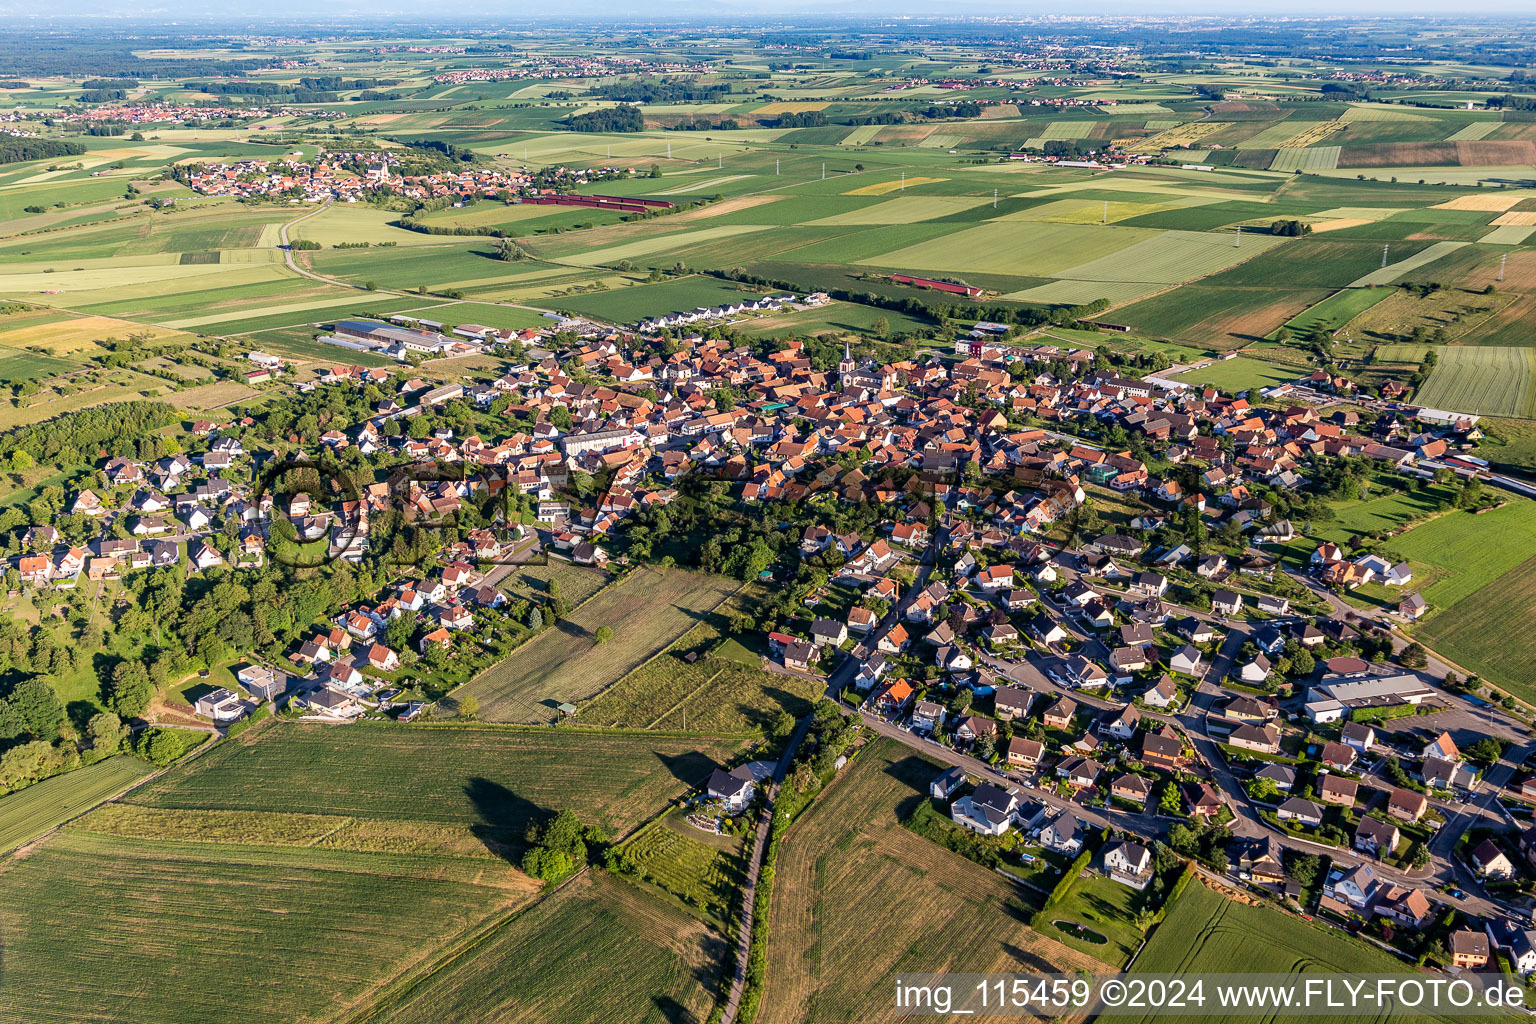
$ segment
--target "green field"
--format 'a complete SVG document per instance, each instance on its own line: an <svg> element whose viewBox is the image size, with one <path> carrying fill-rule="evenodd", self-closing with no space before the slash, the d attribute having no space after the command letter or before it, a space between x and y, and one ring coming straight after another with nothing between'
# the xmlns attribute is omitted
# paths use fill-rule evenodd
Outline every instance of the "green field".
<svg viewBox="0 0 1536 1024"><path fill-rule="evenodd" d="M1536 558L1531 558L1501 575L1475 593L1475 599L1465 600L1434 615L1417 632L1433 649L1488 680L1506 688L1529 703L1536 703L1536 639L1528 629L1510 629L1513 622L1530 622L1536 614Z"/></svg>
<svg viewBox="0 0 1536 1024"><path fill-rule="evenodd" d="M73 771L41 781L17 792L0 798L0 853L5 853L36 838L145 777L154 770L150 764L134 756L119 755Z"/></svg>
<svg viewBox="0 0 1536 1024"><path fill-rule="evenodd" d="M489 930L465 956L444 962L398 994L391 992L371 1019L386 1024L513 1024L569 1020L645 1024L657 1021L703 1024L723 987L721 964L724 941L704 925L660 899L625 882L594 871Z"/></svg>
<svg viewBox="0 0 1536 1024"><path fill-rule="evenodd" d="M581 707L580 720L587 725L636 729L691 730L714 735L732 735L762 732L781 709L797 719L806 713L823 688L815 681L762 669L759 656L731 638L721 621L743 599L735 598L712 615L694 625L663 653L633 671Z"/></svg>
<svg viewBox="0 0 1536 1024"><path fill-rule="evenodd" d="M1381 288L1342 289L1287 321L1284 326L1299 334L1307 334L1315 330L1336 331L1343 327L1356 317L1392 294L1392 290Z"/></svg>
<svg viewBox="0 0 1536 1024"><path fill-rule="evenodd" d="M531 730L489 726L415 728L367 723L340 728L278 723L216 748L132 794L129 802L156 807L196 810L277 811L458 825L503 845L518 846L527 822L569 807L585 820L621 835L706 776L738 746L735 740L594 733L575 729ZM388 785L392 779L410 779L410 785Z"/></svg>
<svg viewBox="0 0 1536 1024"><path fill-rule="evenodd" d="M1423 588L1423 594L1433 610L1453 607L1523 562L1536 544L1536 502L1512 497L1505 506L1480 515L1464 512L1449 512L1390 540L1391 550L1433 571L1434 582ZM1414 586L1422 586L1424 581L1416 578Z"/></svg>
<svg viewBox="0 0 1536 1024"><path fill-rule="evenodd" d="M1438 361L1429 378L1415 396L1415 403L1432 408L1503 417L1536 418L1536 348L1485 346L1451 346L1437 349Z"/></svg>
<svg viewBox="0 0 1536 1024"><path fill-rule="evenodd" d="M267 1020L323 1020L368 1000L382 983L435 957L483 920L527 898L528 885L508 869L463 871L451 860L285 849L106 838L67 829L28 857L0 864L7 899L0 901L0 927L6 935L6 970L0 977L0 1021L152 1019L170 1024Z"/></svg>
<svg viewBox="0 0 1536 1024"><path fill-rule="evenodd" d="M1323 973L1354 975L1412 973L1412 965L1396 958L1363 941L1352 940L1339 931L1265 906L1250 906L1230 901L1197 881L1186 887L1135 962L1134 973L1177 974L1188 972L1300 974ZM1128 1016L1128 1021L1219 1022L1252 1020L1251 1016L1210 1011L1197 1015ZM1329 1017L1352 1024L1371 1024L1389 1019L1376 1012ZM1393 1013L1389 1018L1395 1024L1427 1024L1441 1019Z"/></svg>
<svg viewBox="0 0 1536 1024"><path fill-rule="evenodd" d="M1244 355L1212 362L1204 368L1188 370L1172 378L1198 386L1208 386L1232 394L1253 388L1273 386L1294 381L1307 374L1295 366L1278 363Z"/></svg>
<svg viewBox="0 0 1536 1024"><path fill-rule="evenodd" d="M665 650L703 614L710 612L739 587L733 581L701 574L640 568L574 611L569 617L529 641L466 685L455 696L474 695L480 702L482 715L490 720L535 723L551 722L557 717L555 706L562 702L577 702L594 696L650 658ZM599 646L594 632L604 625L612 629L612 640Z"/></svg>
<svg viewBox="0 0 1536 1024"><path fill-rule="evenodd" d="M570 297L559 300L560 308L614 322L627 324L649 317L675 312L691 311L694 307L719 305L731 301L755 300L769 292L763 289L753 289L711 277L696 276L655 284L637 284L630 287Z"/></svg>
<svg viewBox="0 0 1536 1024"><path fill-rule="evenodd" d="M888 998L893 978L904 972L1037 972L1110 971L1102 962L1028 929L1031 906L1040 896L901 827L897 819L923 799L940 766L884 738L865 748L813 807L784 835L776 869L767 949L769 990L758 1019L766 1024L818 1021L893 1019Z"/></svg>

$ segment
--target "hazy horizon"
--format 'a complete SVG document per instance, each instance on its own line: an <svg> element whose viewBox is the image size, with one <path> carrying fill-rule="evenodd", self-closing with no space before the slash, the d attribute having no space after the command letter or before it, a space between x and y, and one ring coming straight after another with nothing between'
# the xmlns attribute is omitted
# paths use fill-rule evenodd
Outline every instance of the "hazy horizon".
<svg viewBox="0 0 1536 1024"><path fill-rule="evenodd" d="M345 21L361 24L402 22L438 24L445 15L461 19L462 28L487 28L499 22L553 26L588 20L641 24L688 21L703 24L737 21L771 22L788 15L813 15L818 20L940 19L945 21L1128 18L1198 17L1240 22L1300 19L1376 18L1390 20L1405 18L1445 21L1522 16L1521 21L1535 20L1529 0L1480 0L1453 15L1428 0L1353 0L1343 5L1322 0L1255 0L1239 12L1216 0L1109 0L1086 12L1080 4L1060 2L1026 5L1004 0L983 0L967 5L967 15L957 17L952 6L924 0L778 0L771 4L741 0L663 0L643 6L609 0L566 0L560 14L530 16L523 5L489 5L469 0L396 0L386 5L354 3L307 3L302 0L269 0L255 16L248 5L227 0L209 0L191 9L167 4L124 11L121 5L103 0L74 0L41 12L31 4L0 0L0 18L56 22L104 20L132 24L152 22L170 30L190 24L255 25L272 22L298 25Z"/></svg>

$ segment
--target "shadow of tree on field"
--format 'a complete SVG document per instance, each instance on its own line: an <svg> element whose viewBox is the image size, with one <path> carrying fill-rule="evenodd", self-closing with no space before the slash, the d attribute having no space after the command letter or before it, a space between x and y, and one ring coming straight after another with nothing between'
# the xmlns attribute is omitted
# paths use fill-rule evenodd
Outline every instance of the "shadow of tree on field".
<svg viewBox="0 0 1536 1024"><path fill-rule="evenodd" d="M519 864L526 845L524 837L530 823L541 824L553 815L497 782L477 776L470 779L463 790L477 811L480 821L471 825L470 830L493 854L513 864Z"/></svg>

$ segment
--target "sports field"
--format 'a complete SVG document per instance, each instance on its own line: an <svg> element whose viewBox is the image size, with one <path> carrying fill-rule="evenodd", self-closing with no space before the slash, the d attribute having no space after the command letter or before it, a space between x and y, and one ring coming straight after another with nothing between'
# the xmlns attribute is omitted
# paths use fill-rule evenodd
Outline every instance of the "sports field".
<svg viewBox="0 0 1536 1024"><path fill-rule="evenodd" d="M541 723L556 719L555 705L589 699L670 645L700 618L714 609L739 587L732 580L695 573L641 568L576 609L569 617L537 636L460 689L455 696L473 695L480 701L482 717L494 721ZM608 625L614 636L599 646L594 639L596 629Z"/></svg>
<svg viewBox="0 0 1536 1024"><path fill-rule="evenodd" d="M132 755L119 755L79 769L41 781L12 794L0 798L0 855L26 843L124 789L154 771L150 764Z"/></svg>
<svg viewBox="0 0 1536 1024"><path fill-rule="evenodd" d="M1536 348L1485 346L1451 346L1437 349L1438 361L1429 378L1415 396L1416 403L1427 407L1467 413L1520 418L1536 418Z"/></svg>
<svg viewBox="0 0 1536 1024"><path fill-rule="evenodd" d="M862 752L809 811L783 837L775 875L767 952L767 991L758 1020L770 1024L806 1021L896 1020L889 994L893 979L904 972L1038 972L1108 971L1109 966L1030 930L1026 924L1038 895L901 827L897 818L926 796L928 785L941 768L892 740L877 740Z"/></svg>

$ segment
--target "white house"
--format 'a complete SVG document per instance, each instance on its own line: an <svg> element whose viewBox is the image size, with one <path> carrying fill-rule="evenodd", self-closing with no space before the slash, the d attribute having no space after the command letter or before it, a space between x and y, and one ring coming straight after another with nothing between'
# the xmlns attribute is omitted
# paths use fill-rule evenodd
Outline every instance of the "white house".
<svg viewBox="0 0 1536 1024"><path fill-rule="evenodd" d="M1133 842L1117 842L1108 846L1104 854L1104 867L1112 879L1139 891L1145 889L1153 877L1151 852L1144 846Z"/></svg>

